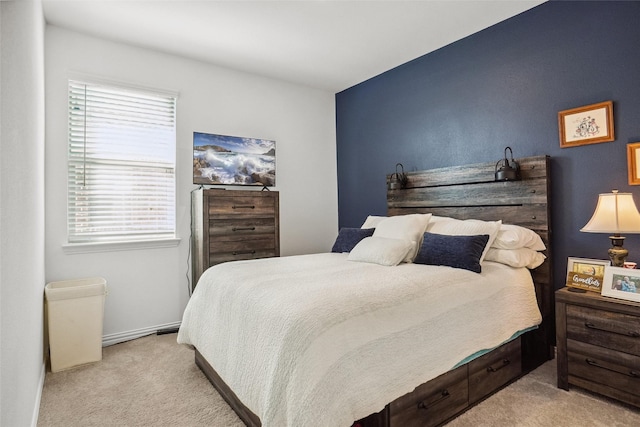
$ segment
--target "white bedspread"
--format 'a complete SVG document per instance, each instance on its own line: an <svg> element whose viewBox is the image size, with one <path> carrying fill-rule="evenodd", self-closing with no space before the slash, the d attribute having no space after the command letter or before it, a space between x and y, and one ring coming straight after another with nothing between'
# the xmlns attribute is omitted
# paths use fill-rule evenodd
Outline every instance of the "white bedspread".
<svg viewBox="0 0 640 427"><path fill-rule="evenodd" d="M185 311L177 342L195 346L244 404L259 416L264 427L305 426L349 426L353 421L382 410L387 403L411 391L417 386L449 370L463 359L480 350L492 348L507 340L516 332L539 324L541 319L530 274L526 269L517 269L486 261L481 274L445 267L408 264L392 267L347 261L347 254L328 253L225 263L210 268L203 274Z"/></svg>

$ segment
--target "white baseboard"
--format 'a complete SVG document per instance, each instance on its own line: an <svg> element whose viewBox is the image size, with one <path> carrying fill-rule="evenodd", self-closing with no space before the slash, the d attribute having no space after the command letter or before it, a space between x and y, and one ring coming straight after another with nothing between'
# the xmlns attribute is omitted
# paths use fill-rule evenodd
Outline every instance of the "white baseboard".
<svg viewBox="0 0 640 427"><path fill-rule="evenodd" d="M157 333L158 331L166 329L179 328L181 323L180 321L159 325L123 332L105 335L103 336L102 345L104 347L128 341Z"/></svg>
<svg viewBox="0 0 640 427"><path fill-rule="evenodd" d="M41 369L39 381L39 384L37 388L37 395L36 395L34 407L31 424L32 427L37 427L39 415L39 409L40 407L45 378L46 372L46 362L44 362Z"/></svg>

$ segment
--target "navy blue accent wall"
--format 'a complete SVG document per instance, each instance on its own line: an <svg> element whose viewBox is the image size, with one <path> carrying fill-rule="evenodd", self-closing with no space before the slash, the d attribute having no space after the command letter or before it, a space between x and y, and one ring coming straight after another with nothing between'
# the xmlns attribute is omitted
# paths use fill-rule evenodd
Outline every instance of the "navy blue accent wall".
<svg viewBox="0 0 640 427"><path fill-rule="evenodd" d="M620 1L575 2L551 1L336 94L339 227L360 226L368 214L384 215L386 211L386 193L385 176L395 171L395 164L400 161L408 171L500 160L507 145L512 147L515 158L547 154L552 158L552 216L555 286L563 286L567 256L607 259L608 235L579 232L592 215L599 194L614 189L631 193L640 207L640 186L628 186L626 144L640 140L640 2ZM613 100L616 141L568 148L559 148L557 112L607 100ZM640 235L628 235L625 244L630 251L629 260L640 262Z"/></svg>

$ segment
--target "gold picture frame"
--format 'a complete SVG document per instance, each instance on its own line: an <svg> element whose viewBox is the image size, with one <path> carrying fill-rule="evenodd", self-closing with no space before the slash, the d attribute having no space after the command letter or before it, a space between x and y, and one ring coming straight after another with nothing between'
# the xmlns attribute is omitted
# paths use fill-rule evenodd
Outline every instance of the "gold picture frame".
<svg viewBox="0 0 640 427"><path fill-rule="evenodd" d="M601 293L601 291L606 269L610 264L610 260L604 260L570 257L569 256L567 266L566 287Z"/></svg>
<svg viewBox="0 0 640 427"><path fill-rule="evenodd" d="M614 141L615 137L614 131L613 110L613 101L606 101L598 103L562 111L558 112L558 120L560 144L561 148L573 147L583 145Z"/></svg>
<svg viewBox="0 0 640 427"><path fill-rule="evenodd" d="M628 181L629 185L640 185L640 142L633 143L627 144L627 152L628 174Z"/></svg>

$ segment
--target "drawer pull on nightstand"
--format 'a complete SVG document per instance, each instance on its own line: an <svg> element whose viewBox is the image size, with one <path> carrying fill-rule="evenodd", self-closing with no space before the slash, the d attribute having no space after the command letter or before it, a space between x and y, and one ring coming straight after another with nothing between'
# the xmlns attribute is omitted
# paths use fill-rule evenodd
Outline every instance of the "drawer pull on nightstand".
<svg viewBox="0 0 640 427"><path fill-rule="evenodd" d="M589 322L584 322L586 328L603 331L631 337L634 338L638 338L640 337L640 333L634 331L622 332L614 330L599 327Z"/></svg>
<svg viewBox="0 0 640 427"><path fill-rule="evenodd" d="M233 204L232 209L255 209L255 206L253 205L234 205Z"/></svg>
<svg viewBox="0 0 640 427"><path fill-rule="evenodd" d="M232 252L232 255L236 255L247 254L254 254L257 252L254 250L250 250L248 251L236 251Z"/></svg>
<svg viewBox="0 0 640 427"><path fill-rule="evenodd" d="M254 231L255 229L255 227L234 227L233 226L232 231L236 232L237 231Z"/></svg>
<svg viewBox="0 0 640 427"><path fill-rule="evenodd" d="M588 358L584 359L588 365L596 367L614 372L635 378L640 378L640 373L639 373L635 371L631 370L627 372L621 371L604 366L600 365L598 361Z"/></svg>
<svg viewBox="0 0 640 427"><path fill-rule="evenodd" d="M426 410L430 409L430 406L432 406L442 401L450 396L450 393L445 389L443 390L442 390L439 396L431 402L427 403L426 401L423 401L418 404L418 408Z"/></svg>
<svg viewBox="0 0 640 427"><path fill-rule="evenodd" d="M487 367L487 372L496 372L510 364L510 360L508 359L503 359L500 365L496 368L495 368L492 366Z"/></svg>

